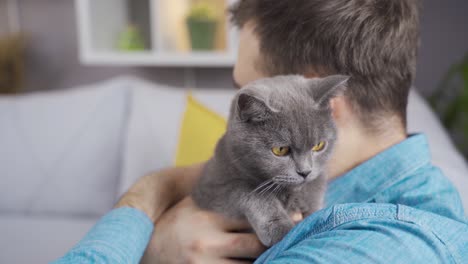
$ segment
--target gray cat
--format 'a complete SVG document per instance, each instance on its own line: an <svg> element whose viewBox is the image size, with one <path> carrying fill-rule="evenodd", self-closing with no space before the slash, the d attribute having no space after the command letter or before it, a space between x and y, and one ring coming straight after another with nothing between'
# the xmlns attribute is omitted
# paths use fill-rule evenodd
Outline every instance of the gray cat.
<svg viewBox="0 0 468 264"><path fill-rule="evenodd" d="M227 131L217 144L214 157L208 162L200 179L193 190L193 200L202 208L218 212L228 217L248 220L262 243L266 246L271 246L283 238L295 224L289 216L294 212L302 212L305 217L321 208L326 186L326 164L331 154L337 135L329 105L330 99L340 94L348 80L348 76L334 75L324 78L308 79L295 75L264 79L251 83L238 92L232 102Z"/></svg>

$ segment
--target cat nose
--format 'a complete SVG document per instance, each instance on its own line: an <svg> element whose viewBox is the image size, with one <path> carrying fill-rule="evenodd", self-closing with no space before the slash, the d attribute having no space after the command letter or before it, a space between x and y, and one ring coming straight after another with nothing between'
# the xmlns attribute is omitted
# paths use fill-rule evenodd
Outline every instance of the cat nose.
<svg viewBox="0 0 468 264"><path fill-rule="evenodd" d="M297 171L298 174L304 178L306 178L311 172L311 170L306 170L304 171Z"/></svg>

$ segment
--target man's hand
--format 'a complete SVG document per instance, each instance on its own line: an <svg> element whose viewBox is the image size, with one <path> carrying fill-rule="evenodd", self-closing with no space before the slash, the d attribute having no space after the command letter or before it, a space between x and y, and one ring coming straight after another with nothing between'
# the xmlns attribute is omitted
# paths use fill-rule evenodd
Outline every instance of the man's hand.
<svg viewBox="0 0 468 264"><path fill-rule="evenodd" d="M202 263L207 264L250 263L257 257L266 250L254 233L241 233L241 231L249 228L248 222L234 221L215 213L202 210L198 208L189 196L175 206L161 216L161 217L156 223L154 234L141 263L148 264L159 263L157 264L174 263Z"/></svg>

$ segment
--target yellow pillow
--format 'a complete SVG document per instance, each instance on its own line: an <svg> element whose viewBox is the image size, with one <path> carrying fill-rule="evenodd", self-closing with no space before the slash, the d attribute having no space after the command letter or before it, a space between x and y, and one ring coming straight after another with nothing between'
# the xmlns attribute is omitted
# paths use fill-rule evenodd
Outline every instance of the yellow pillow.
<svg viewBox="0 0 468 264"><path fill-rule="evenodd" d="M225 132L226 131L227 123L225 119L221 116L206 107L189 94L187 97L187 103L180 131L177 151L175 165L178 166L185 166L206 161L211 158L214 152L216 144Z"/></svg>

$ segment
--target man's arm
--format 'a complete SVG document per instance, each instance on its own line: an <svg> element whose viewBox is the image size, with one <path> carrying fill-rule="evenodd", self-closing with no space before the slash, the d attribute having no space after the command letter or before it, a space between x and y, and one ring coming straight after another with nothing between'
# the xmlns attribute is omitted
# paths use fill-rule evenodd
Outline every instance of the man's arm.
<svg viewBox="0 0 468 264"><path fill-rule="evenodd" d="M141 258L153 231L153 224L146 214L136 209L127 207L123 207L114 210L104 216L88 233L81 241L61 258L53 263L56 264L62 264L81 263L85 264L98 263L138 263Z"/></svg>
<svg viewBox="0 0 468 264"><path fill-rule="evenodd" d="M115 207L130 207L138 209L146 213L154 224L165 211L180 201L188 195L201 174L204 164L198 164L192 166L166 169L143 177L138 180L122 197Z"/></svg>

